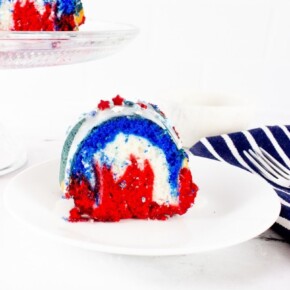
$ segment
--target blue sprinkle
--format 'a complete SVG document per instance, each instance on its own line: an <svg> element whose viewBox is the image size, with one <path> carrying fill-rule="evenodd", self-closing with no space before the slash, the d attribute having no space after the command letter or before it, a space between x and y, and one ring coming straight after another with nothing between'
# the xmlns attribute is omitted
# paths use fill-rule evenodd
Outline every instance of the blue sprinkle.
<svg viewBox="0 0 290 290"><path fill-rule="evenodd" d="M124 104L129 107L130 107L134 106L134 102L129 101L125 101Z"/></svg>
<svg viewBox="0 0 290 290"><path fill-rule="evenodd" d="M63 220L67 222L68 222L68 218L66 217L62 217Z"/></svg>
<svg viewBox="0 0 290 290"><path fill-rule="evenodd" d="M90 116L95 117L97 113L96 111L91 111L90 114Z"/></svg>
<svg viewBox="0 0 290 290"><path fill-rule="evenodd" d="M127 186L126 181L122 181L119 185L121 189L122 188L123 189Z"/></svg>

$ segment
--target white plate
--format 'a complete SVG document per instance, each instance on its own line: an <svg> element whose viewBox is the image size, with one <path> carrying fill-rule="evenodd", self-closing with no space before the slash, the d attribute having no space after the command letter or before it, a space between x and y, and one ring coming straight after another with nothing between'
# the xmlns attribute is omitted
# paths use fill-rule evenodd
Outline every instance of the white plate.
<svg viewBox="0 0 290 290"><path fill-rule="evenodd" d="M274 191L263 180L256 176L236 168L219 162L197 157L191 157L191 166L194 178L200 189L195 205L184 216L177 216L166 221L134 220L123 220L117 223L70 223L61 218L65 215L63 205L70 202L61 198L61 194L58 188L58 182L59 161L52 161L32 167L21 173L12 180L5 191L5 203L10 213L26 224L37 230L61 241L80 247L104 252L133 255L177 255L207 251L227 247L251 239L268 229L276 220L280 211L280 203Z"/></svg>
<svg viewBox="0 0 290 290"><path fill-rule="evenodd" d="M101 22L88 21L80 31L68 31L38 32L0 31L0 69L11 68L22 68L64 65L87 61L105 57L114 53L119 50L135 37L138 33L138 29L132 25L124 24L105 23Z"/></svg>

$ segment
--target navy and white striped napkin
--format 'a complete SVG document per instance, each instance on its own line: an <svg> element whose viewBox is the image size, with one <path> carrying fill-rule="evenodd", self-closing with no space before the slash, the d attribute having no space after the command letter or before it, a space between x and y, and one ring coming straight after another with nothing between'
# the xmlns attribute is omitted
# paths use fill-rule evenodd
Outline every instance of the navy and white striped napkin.
<svg viewBox="0 0 290 290"><path fill-rule="evenodd" d="M254 173L258 173L256 169L243 154L243 150L256 149L261 147L271 154L277 160L290 169L290 126L266 126L260 128L212 137L203 138L190 149L193 154L199 156L226 162L232 165L236 166ZM279 186L269 182L274 188L281 200L281 209L280 216L272 228L290 242L290 190Z"/></svg>

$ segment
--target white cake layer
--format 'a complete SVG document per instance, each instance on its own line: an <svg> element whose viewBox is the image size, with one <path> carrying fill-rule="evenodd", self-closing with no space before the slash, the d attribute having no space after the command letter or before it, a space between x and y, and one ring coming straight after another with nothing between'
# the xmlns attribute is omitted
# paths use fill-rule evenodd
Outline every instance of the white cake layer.
<svg viewBox="0 0 290 290"><path fill-rule="evenodd" d="M14 3L10 1L7 1L3 0L0 6L0 30L10 30L12 29L14 24L13 19L13 17L11 11L13 9Z"/></svg>
<svg viewBox="0 0 290 290"><path fill-rule="evenodd" d="M111 166L112 171L116 180L123 176L128 165L132 164L129 157L133 156L137 159L138 167L142 170L144 167L145 160L148 160L154 173L154 184L152 198L156 203L161 204L167 203L170 204L178 204L178 198L171 196L171 190L169 182L169 172L165 155L161 149L152 145L147 139L133 135L125 135L120 132L112 142L108 143L104 149L96 153L94 157L95 162L102 166L103 160L106 160L106 164ZM90 181L93 183L96 181Z"/></svg>

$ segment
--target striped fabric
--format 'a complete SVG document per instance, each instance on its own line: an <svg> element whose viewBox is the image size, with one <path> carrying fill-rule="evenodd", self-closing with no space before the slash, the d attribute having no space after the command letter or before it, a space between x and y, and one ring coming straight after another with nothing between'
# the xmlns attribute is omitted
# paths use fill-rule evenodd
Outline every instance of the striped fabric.
<svg viewBox="0 0 290 290"><path fill-rule="evenodd" d="M252 149L257 150L260 146L268 152L282 164L289 168L290 168L290 125L288 126L267 126L246 131L244 131L212 137L204 138L194 145L190 150L194 155L222 161L249 171L255 173L259 174L255 167L250 163L243 153L244 150ZM267 180L273 187L280 198L281 204L282 206L279 218L272 228L290 242L290 189L284 188L272 183Z"/></svg>

